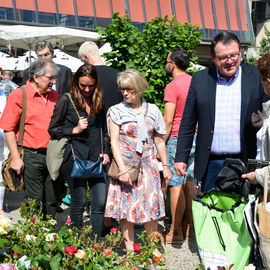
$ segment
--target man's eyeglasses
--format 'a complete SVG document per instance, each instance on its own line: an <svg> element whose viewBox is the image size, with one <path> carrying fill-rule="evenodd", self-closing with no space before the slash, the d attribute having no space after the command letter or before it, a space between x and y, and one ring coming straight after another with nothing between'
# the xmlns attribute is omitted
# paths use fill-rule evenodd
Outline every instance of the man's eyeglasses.
<svg viewBox="0 0 270 270"><path fill-rule="evenodd" d="M234 61L238 60L240 53L241 52L236 52L236 53L229 55L219 56L215 56L219 61L226 62L230 59L233 61Z"/></svg>
<svg viewBox="0 0 270 270"><path fill-rule="evenodd" d="M119 88L119 90L122 94L126 91L128 93L130 93L134 91L134 89L133 88L123 87L121 88Z"/></svg>

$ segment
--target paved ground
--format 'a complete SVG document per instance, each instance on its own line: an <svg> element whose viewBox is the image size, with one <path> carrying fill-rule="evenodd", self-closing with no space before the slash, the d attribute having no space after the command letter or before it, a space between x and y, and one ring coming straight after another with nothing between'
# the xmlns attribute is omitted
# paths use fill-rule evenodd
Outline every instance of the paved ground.
<svg viewBox="0 0 270 270"><path fill-rule="evenodd" d="M165 269L172 270L194 270L199 263L199 260L197 246L195 241L186 241L182 244L176 245L166 245L162 246L165 254L166 261L166 265ZM24 200L23 192L18 193L14 193L8 192L5 196L4 206L7 212L11 213L13 220L11 221L16 222L20 216L18 210L21 204ZM62 205L63 209L64 208L62 213L57 213L56 218L57 222L60 227L64 224L68 215L69 208ZM136 225L135 233L138 234L142 231L143 227L137 227ZM159 231L164 231L163 222L159 222Z"/></svg>

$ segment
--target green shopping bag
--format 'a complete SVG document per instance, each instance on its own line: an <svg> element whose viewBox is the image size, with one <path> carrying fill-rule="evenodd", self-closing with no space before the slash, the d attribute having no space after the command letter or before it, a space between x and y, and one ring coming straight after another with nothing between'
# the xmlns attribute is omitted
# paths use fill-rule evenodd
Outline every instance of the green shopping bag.
<svg viewBox="0 0 270 270"><path fill-rule="evenodd" d="M237 270L244 269L245 266L249 264L249 259L253 241L247 228L245 221L243 212L247 201L243 196L236 194L213 190L206 193L196 195L192 203L192 208L193 218L196 240L201 258L207 270L208 269L217 269L217 266L223 266L227 267L234 263L233 270Z"/></svg>

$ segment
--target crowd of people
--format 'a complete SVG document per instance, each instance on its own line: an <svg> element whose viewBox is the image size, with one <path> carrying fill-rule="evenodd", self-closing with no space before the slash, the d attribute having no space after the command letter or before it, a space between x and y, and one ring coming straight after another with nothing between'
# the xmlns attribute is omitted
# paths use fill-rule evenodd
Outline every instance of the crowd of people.
<svg viewBox="0 0 270 270"><path fill-rule="evenodd" d="M211 43L211 52L212 66L196 73L191 77L186 71L190 64L188 52L180 48L173 50L168 54L164 68L167 74L172 80L164 89L164 117L157 106L146 101L141 96L148 88L148 82L138 70L128 69L120 72L105 64L99 54L97 45L90 41L82 44L77 53L84 64L72 75L70 68L53 63L53 46L47 41L38 41L35 48L38 58L24 73L23 84L27 93L27 108L23 141L24 153L23 161L19 155L17 147L18 126L22 110L22 90L11 82L13 73L5 70L0 85L0 99L1 111L0 128L5 132L0 135L0 149L8 149L3 146L6 142L12 158L11 168L19 174L23 174L25 183L24 192L26 200L32 198L43 205L43 215L55 216L60 194L66 192L63 183L67 183L70 200L70 215L73 226L82 227L83 214L87 201L87 193L90 189L91 207L90 222L98 239L104 235L104 224L109 226L111 218L119 221L127 250L132 250L134 242L134 224L143 223L148 236L157 229L159 219L165 216L164 192L169 188L171 225L161 236L161 243L181 243L186 239L195 239L192 218L192 199L195 193L195 184L199 183L201 192L207 192L215 186L215 180L226 158L237 158L246 162L248 158L255 158L257 151L256 134L259 130L261 158L269 160L269 143L268 128L269 116L270 54L265 55L258 61L258 67L241 64L242 54L241 45L237 36L230 32L218 34ZM57 139L68 138L60 171L60 177L54 181L50 177L46 164L46 151L50 138ZM74 154L83 160L95 161L101 156L105 174L104 177L75 178L71 176L74 160ZM259 183L263 185L263 169L242 176L254 184ZM113 158L120 170L117 179L108 178L107 171ZM133 182L127 165L134 162L138 168L138 176ZM3 186L0 180L0 214L3 213ZM1 161L7 154L1 150ZM162 175L160 172L158 163L162 163ZM161 188L162 181L165 188Z"/></svg>

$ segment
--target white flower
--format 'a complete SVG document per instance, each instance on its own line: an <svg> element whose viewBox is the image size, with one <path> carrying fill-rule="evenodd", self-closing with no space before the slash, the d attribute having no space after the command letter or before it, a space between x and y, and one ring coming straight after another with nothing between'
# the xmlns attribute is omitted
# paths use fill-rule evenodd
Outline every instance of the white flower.
<svg viewBox="0 0 270 270"><path fill-rule="evenodd" d="M9 218L3 215L0 215L0 226L4 228L3 229L7 231L10 225L10 223L11 223Z"/></svg>
<svg viewBox="0 0 270 270"><path fill-rule="evenodd" d="M49 223L53 226L57 224L57 221L53 219L51 219L50 218Z"/></svg>
<svg viewBox="0 0 270 270"><path fill-rule="evenodd" d="M257 268L252 264L250 264L243 269L245 270L254 270Z"/></svg>
<svg viewBox="0 0 270 270"><path fill-rule="evenodd" d="M0 228L0 235L5 234L7 234L7 231L5 229L5 227L4 229L1 225Z"/></svg>
<svg viewBox="0 0 270 270"><path fill-rule="evenodd" d="M47 242L52 241L57 237L57 234L55 233L51 233L47 235L46 236L46 240Z"/></svg>
<svg viewBox="0 0 270 270"><path fill-rule="evenodd" d="M36 236L32 235L26 235L25 238L26 241L35 241L36 240Z"/></svg>

